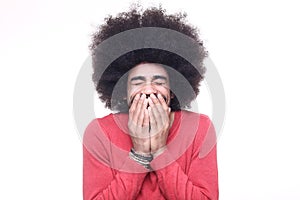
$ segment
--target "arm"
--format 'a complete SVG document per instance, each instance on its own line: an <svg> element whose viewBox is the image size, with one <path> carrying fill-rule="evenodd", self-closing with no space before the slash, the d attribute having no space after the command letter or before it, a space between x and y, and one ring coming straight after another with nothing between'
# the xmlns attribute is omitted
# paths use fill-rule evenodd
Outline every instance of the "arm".
<svg viewBox="0 0 300 200"><path fill-rule="evenodd" d="M191 146L183 156L188 155L192 158L187 158L187 163L190 162L190 165L187 170L183 170L182 163L180 160L175 161L166 167L159 169L155 172L158 178L158 183L165 198L170 199L193 199L214 200L218 200L218 175L217 166L216 147L215 142L216 140L214 131L213 126L207 126L208 123L205 123L205 127L200 128L200 132L202 132L202 134L198 132L195 140L192 147ZM203 151L203 148L206 148L208 143L210 143L210 149L209 153L200 157L199 153ZM163 154L168 157L172 157L172 153L167 150ZM209 118L205 121L210 123ZM208 134L203 136L203 132ZM205 136L205 145L203 142ZM184 161L184 165L186 164Z"/></svg>
<svg viewBox="0 0 300 200"><path fill-rule="evenodd" d="M117 156L119 161L113 160L112 152L114 151L111 144L104 133L102 133L100 126L97 120L93 120L87 128L84 135L83 158L83 192L84 200L116 199L135 199L140 190L146 174L142 172L145 169L127 157L128 153L124 152L124 158ZM128 171L128 169L135 170L142 173L129 173L123 171Z"/></svg>
<svg viewBox="0 0 300 200"><path fill-rule="evenodd" d="M193 199L214 200L218 200L218 190L217 175L216 162L214 161L215 153L215 147L214 150L208 154L205 158L200 159L199 157L194 160L191 166L190 172L187 174L185 174L181 167L176 161L170 165L162 169L156 171L159 186L162 192L167 199Z"/></svg>

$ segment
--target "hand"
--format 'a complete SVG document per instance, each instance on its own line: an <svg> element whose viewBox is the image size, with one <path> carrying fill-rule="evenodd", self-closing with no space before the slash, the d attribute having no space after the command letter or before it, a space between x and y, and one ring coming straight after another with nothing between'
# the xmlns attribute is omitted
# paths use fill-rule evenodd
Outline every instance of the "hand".
<svg viewBox="0 0 300 200"><path fill-rule="evenodd" d="M161 94L158 94L157 97L153 94L151 94L149 99L148 97L149 104L148 111L149 111L150 131L150 145L151 153L155 153L156 152L160 149L164 147L165 147L169 131L170 125L170 117L171 109L169 108Z"/></svg>
<svg viewBox="0 0 300 200"><path fill-rule="evenodd" d="M150 153L151 147L150 149L149 130L149 114L147 109L148 101L145 94L144 93L141 97L138 93L134 98L129 110L129 115L128 126L134 150L138 153L145 154Z"/></svg>

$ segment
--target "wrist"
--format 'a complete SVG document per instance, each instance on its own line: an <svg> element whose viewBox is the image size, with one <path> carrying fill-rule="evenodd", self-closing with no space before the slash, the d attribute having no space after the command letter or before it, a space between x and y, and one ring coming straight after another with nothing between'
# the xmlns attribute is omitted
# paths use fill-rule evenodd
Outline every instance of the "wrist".
<svg viewBox="0 0 300 200"><path fill-rule="evenodd" d="M154 152L152 152L153 158L155 158L162 154L167 148L167 146L164 146L160 148Z"/></svg>
<svg viewBox="0 0 300 200"><path fill-rule="evenodd" d="M137 152L132 148L129 153L129 157L136 162L141 165L145 167L146 169L151 170L150 162L153 160L153 155L150 153L144 154L146 153L140 154Z"/></svg>
<svg viewBox="0 0 300 200"><path fill-rule="evenodd" d="M132 148L131 151L133 151L137 154L142 156L147 157L151 156L151 152L150 151L146 152L146 151L137 150L134 148Z"/></svg>

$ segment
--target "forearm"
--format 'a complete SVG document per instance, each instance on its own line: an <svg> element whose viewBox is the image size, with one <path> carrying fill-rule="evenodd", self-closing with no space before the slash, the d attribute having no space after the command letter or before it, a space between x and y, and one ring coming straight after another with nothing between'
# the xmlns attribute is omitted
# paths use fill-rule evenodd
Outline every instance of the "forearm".
<svg viewBox="0 0 300 200"><path fill-rule="evenodd" d="M183 199L190 200L194 199L209 200L218 200L218 190L217 169L215 165L210 163L215 163L209 161L214 156L210 155L202 160L197 157L193 162L189 168L188 172L185 172L177 161L174 161L169 165L163 168L155 170L155 172L158 178L158 184L164 196L168 199Z"/></svg>
<svg viewBox="0 0 300 200"><path fill-rule="evenodd" d="M171 165L165 168L161 169L157 171L156 172L158 178L158 182L159 186L163 192L167 199L183 199L188 200L193 199L197 200L201 199L206 200L212 200L208 197L206 189L205 188L195 185L190 181L188 177L181 169L179 165L176 162Z"/></svg>
<svg viewBox="0 0 300 200"><path fill-rule="evenodd" d="M84 200L107 200L105 199L125 200L136 199L137 196L140 190L140 186L141 186L145 176L141 174L129 174L121 173L121 172L116 174L114 179L105 187L100 189L101 188L94 188L95 191L91 191L88 195L85 191L85 196Z"/></svg>
<svg viewBox="0 0 300 200"><path fill-rule="evenodd" d="M123 172L122 169L114 170L109 167L104 165L97 160L84 148L84 175L83 184L84 200L91 200L112 199L116 199L120 200L124 199L135 199L138 194L140 190L145 177L147 173L139 173ZM128 169L130 165L132 169L141 167L133 161L128 158L124 164L124 168Z"/></svg>

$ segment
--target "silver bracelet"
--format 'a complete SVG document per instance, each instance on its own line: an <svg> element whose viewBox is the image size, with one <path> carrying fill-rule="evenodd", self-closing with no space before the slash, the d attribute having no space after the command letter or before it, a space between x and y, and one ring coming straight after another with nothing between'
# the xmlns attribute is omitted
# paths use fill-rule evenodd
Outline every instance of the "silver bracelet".
<svg viewBox="0 0 300 200"><path fill-rule="evenodd" d="M133 148L132 148L129 153L129 157L133 160L146 168L146 169L151 170L152 170L151 165L150 167L150 163L153 159L153 155L151 154L148 156L139 154L135 152Z"/></svg>
<svg viewBox="0 0 300 200"><path fill-rule="evenodd" d="M150 162L153 160L153 155L151 153L146 155L147 154L140 154L136 152L132 147L130 151L135 157L142 159L142 160L146 160Z"/></svg>

